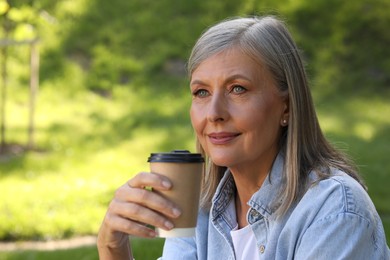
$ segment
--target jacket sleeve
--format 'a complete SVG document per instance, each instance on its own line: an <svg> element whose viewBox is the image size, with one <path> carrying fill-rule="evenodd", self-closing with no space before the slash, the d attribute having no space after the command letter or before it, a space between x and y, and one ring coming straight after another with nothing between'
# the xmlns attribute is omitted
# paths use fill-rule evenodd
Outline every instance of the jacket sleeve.
<svg viewBox="0 0 390 260"><path fill-rule="evenodd" d="M196 243L194 238L167 238L165 242L163 252L163 256L158 259L163 260L196 260L197 258L197 254Z"/></svg>
<svg viewBox="0 0 390 260"><path fill-rule="evenodd" d="M390 259L390 255L383 229L380 219L368 219L355 213L345 212L326 217L315 222L305 231L296 250L295 258L298 259L350 259L359 260L370 259L374 260L379 259L387 260Z"/></svg>
<svg viewBox="0 0 390 260"><path fill-rule="evenodd" d="M197 225L196 230L196 234L194 237L180 238L166 238L163 251L163 255L159 260L204 260L208 259L207 253L208 241L208 234L209 216L208 212L201 210L198 215Z"/></svg>

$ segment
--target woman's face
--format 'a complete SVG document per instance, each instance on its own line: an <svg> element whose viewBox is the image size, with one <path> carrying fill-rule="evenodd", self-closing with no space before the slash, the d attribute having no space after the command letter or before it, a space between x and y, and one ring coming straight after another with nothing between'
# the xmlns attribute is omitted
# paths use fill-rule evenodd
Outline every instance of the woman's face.
<svg viewBox="0 0 390 260"><path fill-rule="evenodd" d="M282 119L288 119L288 111L287 98L282 97L275 84L269 71L242 52L233 48L224 51L208 58L200 64L192 74L190 85L193 97L190 112L192 124L199 140L206 153L216 165L232 168L237 167L258 167L263 163L271 163L278 151L278 142L281 132Z"/></svg>

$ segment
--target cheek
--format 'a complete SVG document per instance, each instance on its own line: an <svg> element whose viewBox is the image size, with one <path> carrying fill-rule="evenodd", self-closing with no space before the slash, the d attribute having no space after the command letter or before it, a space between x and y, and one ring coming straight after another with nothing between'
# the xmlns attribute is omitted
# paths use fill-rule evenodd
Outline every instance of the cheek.
<svg viewBox="0 0 390 260"><path fill-rule="evenodd" d="M256 120L252 120L252 129L255 129L256 134L257 138L262 138L262 141L269 142L275 142L279 135L280 127L280 117L278 112L277 107L268 107L263 110L258 112L257 117L256 115Z"/></svg>
<svg viewBox="0 0 390 260"><path fill-rule="evenodd" d="M190 111L191 124L197 135L199 135L202 128L202 125L201 112L192 105Z"/></svg>
<svg viewBox="0 0 390 260"><path fill-rule="evenodd" d="M260 135L264 138L269 135L271 135L277 131L279 125L279 121L276 110L276 107L270 105L268 101L263 103L254 105L249 109L247 109L246 113L242 113L241 119L242 126L253 131L256 136Z"/></svg>

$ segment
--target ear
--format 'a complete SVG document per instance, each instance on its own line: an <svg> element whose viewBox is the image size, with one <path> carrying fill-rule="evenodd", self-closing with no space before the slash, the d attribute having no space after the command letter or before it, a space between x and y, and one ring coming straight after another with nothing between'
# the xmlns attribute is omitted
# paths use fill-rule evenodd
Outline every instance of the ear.
<svg viewBox="0 0 390 260"><path fill-rule="evenodd" d="M287 94L283 101L283 110L280 121L281 126L284 127L288 125L289 123L289 97Z"/></svg>

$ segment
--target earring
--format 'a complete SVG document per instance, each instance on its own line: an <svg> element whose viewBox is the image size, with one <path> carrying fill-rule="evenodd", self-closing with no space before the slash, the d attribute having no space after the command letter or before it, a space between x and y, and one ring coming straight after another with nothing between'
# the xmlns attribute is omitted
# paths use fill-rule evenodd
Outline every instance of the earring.
<svg viewBox="0 0 390 260"><path fill-rule="evenodd" d="M284 127L287 123L287 120L285 119L283 119L282 123Z"/></svg>

